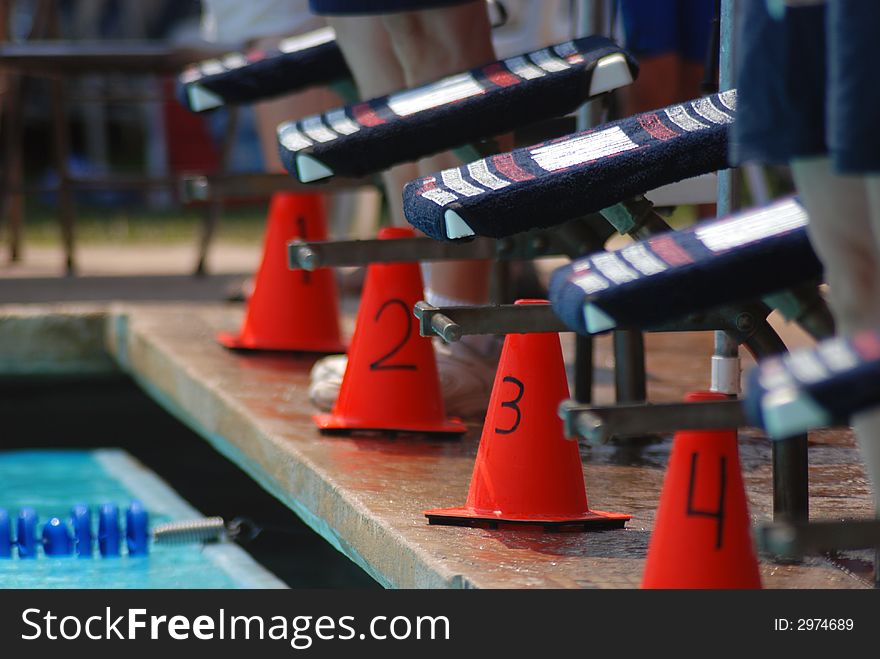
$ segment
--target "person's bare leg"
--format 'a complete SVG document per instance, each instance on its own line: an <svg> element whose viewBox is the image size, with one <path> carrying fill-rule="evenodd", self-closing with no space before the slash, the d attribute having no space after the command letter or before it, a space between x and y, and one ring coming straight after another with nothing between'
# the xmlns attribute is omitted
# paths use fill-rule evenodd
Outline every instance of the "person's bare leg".
<svg viewBox="0 0 880 659"><path fill-rule="evenodd" d="M396 56L402 67L406 86L410 88L493 61L495 57L487 9L485 2L473 2L452 7L384 15L382 19L388 32ZM467 304L485 304L488 300L491 263L487 261L452 261L433 263L430 268L429 293L438 299ZM461 161L449 152L422 159L418 164L418 174L424 175L460 165Z"/></svg>
<svg viewBox="0 0 880 659"><path fill-rule="evenodd" d="M382 20L390 36L392 46L403 69L407 86L416 86L450 74L457 73L493 61L495 56L486 4L482 2L471 2L442 8L382 15Z"/></svg>
<svg viewBox="0 0 880 659"><path fill-rule="evenodd" d="M331 16L326 19L336 32L337 40L354 78L361 99L370 99L404 89L407 85L403 70L391 43L388 33L381 18L377 16ZM382 176L388 202L391 221L395 226L404 226L406 222L403 211L402 190L407 182L418 177L419 171L414 163L405 163L388 169Z"/></svg>
<svg viewBox="0 0 880 659"><path fill-rule="evenodd" d="M869 202L863 178L834 175L827 157L793 161L791 169L800 196L810 216L808 231L811 243L824 266L826 281L829 287L829 303L841 334L849 334L866 329L880 327L880 255L873 239Z"/></svg>
<svg viewBox="0 0 880 659"><path fill-rule="evenodd" d="M792 171L798 190L810 216L808 228L811 243L824 266L829 290L828 301L834 315L838 333L846 336L862 330L880 329L880 179L834 175L827 158L797 161L792 164ZM852 422L873 493L876 511L880 511L880 409L855 415Z"/></svg>
<svg viewBox="0 0 880 659"><path fill-rule="evenodd" d="M271 100L258 103L253 106L257 131L263 156L265 171L273 173L285 173L278 154L277 126L286 121L322 112L342 104L341 98L327 88L317 87ZM276 47L279 40L275 38L257 39L253 45L257 48L265 49Z"/></svg>
<svg viewBox="0 0 880 659"><path fill-rule="evenodd" d="M858 415L855 426L860 449L869 479L873 487L875 514L880 518L880 410L875 410ZM871 224L873 231L873 240L876 252L880 253L880 176L869 176L863 178L869 203ZM880 330L880 324L874 324L873 329ZM880 280L875 288L880 291Z"/></svg>

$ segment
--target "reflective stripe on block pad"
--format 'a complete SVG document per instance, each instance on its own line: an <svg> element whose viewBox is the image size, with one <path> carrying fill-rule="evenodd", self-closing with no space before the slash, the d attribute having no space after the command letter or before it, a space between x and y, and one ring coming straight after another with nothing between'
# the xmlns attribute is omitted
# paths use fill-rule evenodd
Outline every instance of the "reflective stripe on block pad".
<svg viewBox="0 0 880 659"><path fill-rule="evenodd" d="M571 329L582 334L598 334L618 327L649 328L713 307L760 297L809 280L821 274L822 267L808 240L806 229L808 219L805 210L792 196L761 208L717 220L702 222L686 229L664 233L611 252L599 252L558 269L551 280L550 297L554 310Z"/></svg>
<svg viewBox="0 0 880 659"><path fill-rule="evenodd" d="M409 182L404 190L405 215L411 224L435 239L454 239L476 234L499 238L536 228L546 228L607 207L628 198L671 183L728 167L727 150L727 131L735 116L736 94L734 90L627 118L537 145L503 153Z"/></svg>
<svg viewBox="0 0 880 659"><path fill-rule="evenodd" d="M837 337L821 342L814 347L796 350L788 354L765 359L748 373L745 403L750 424L764 428L770 437L780 439L800 434L810 429L845 422L854 414L880 405L880 334L874 331L867 331L848 337Z"/></svg>
<svg viewBox="0 0 880 659"><path fill-rule="evenodd" d="M286 169L305 183L334 175L359 177L379 172L399 163L410 161L572 111L592 97L630 83L638 72L636 62L613 41L601 36L590 36L489 64L412 89L343 107L278 126L279 151Z"/></svg>
<svg viewBox="0 0 880 659"><path fill-rule="evenodd" d="M276 49L230 53L220 58L200 62L187 68L178 78L179 96L185 107L194 112L200 112L221 106L251 103L300 90L312 86L329 84L338 80L350 78L351 74L335 39L335 32L329 27L282 40Z"/></svg>

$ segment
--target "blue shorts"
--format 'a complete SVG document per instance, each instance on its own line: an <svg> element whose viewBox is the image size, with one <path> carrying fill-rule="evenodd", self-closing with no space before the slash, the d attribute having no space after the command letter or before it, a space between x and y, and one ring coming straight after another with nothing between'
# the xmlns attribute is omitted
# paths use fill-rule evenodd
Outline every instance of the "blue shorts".
<svg viewBox="0 0 880 659"><path fill-rule="evenodd" d="M783 20L776 20L767 13L765 0L745 0L739 22L737 77L737 117L731 133L731 161L736 164L753 161L785 165L793 159L829 155L835 170L843 174L880 173L880 131L876 127L880 104L880 71L875 66L876 42L880 33L880 3L860 0L837 0L827 5L787 7Z"/></svg>
<svg viewBox="0 0 880 659"><path fill-rule="evenodd" d="M701 63L706 60L715 10L715 0L618 0L624 35L625 46L637 57L649 57L668 54L679 54L685 59Z"/></svg>
<svg viewBox="0 0 880 659"><path fill-rule="evenodd" d="M351 15L374 14L385 14L409 11L415 11L462 4L476 0L309 0L310 8L313 13L320 15Z"/></svg>

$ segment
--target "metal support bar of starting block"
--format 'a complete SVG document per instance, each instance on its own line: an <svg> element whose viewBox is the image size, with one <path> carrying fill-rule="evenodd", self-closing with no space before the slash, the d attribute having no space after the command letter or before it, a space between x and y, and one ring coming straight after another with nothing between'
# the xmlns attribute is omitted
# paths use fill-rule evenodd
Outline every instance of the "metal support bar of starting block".
<svg viewBox="0 0 880 659"><path fill-rule="evenodd" d="M580 404L572 400L563 401L560 405L559 415L562 420L566 436L570 438L580 437L592 444L602 444L617 436L642 436L654 434L671 433L681 430L694 430L736 428L746 426L747 420L740 400L731 400L679 403L646 403L626 404L603 407Z"/></svg>
<svg viewBox="0 0 880 659"><path fill-rule="evenodd" d="M434 307L423 301L415 303L414 314L419 320L420 335L429 337L436 334L448 343L458 341L463 335L488 334L502 334L570 331L554 312L551 306L546 304L469 306L465 307Z"/></svg>
<svg viewBox="0 0 880 659"><path fill-rule="evenodd" d="M183 202L216 200L230 198L267 197L277 192L288 192L303 193L319 191L318 185L304 184L286 173L227 173L224 174L183 176L179 181L179 194ZM320 184L320 191L335 191L371 185L377 182L369 178L357 179L335 178Z"/></svg>
<svg viewBox="0 0 880 659"><path fill-rule="evenodd" d="M599 213L622 235L628 235L637 240L642 240L660 233L671 231L672 228L655 209L653 203L645 197L640 195L604 209Z"/></svg>
<svg viewBox="0 0 880 659"><path fill-rule="evenodd" d="M766 296L763 301L771 307L778 310L786 320L795 322L799 325L814 339L821 340L832 337L835 332L834 320L829 308L818 288L819 282L812 282L784 291Z"/></svg>
<svg viewBox="0 0 880 659"><path fill-rule="evenodd" d="M605 221L597 214L570 221L557 227L530 231L499 239L479 237L463 241L441 241L421 237L386 240L371 239L364 240L312 241L294 240L288 244L288 262L291 269L313 270L320 267L333 267L367 265L371 263L492 259L505 260L527 260L546 256L565 255L577 255L588 251L601 249L610 234Z"/></svg>
<svg viewBox="0 0 880 659"><path fill-rule="evenodd" d="M769 306L759 301L735 306L727 305L706 311L692 313L685 317L650 327L631 327L625 324L618 326L614 330L633 330L647 332L713 331L718 330L727 332L741 344L747 344L757 340L759 353L770 348L764 348L764 344L774 347L774 343L765 339L761 335L773 330L766 321L772 310Z"/></svg>
<svg viewBox="0 0 880 659"><path fill-rule="evenodd" d="M760 526L757 536L759 550L785 557L796 558L807 555L839 550L880 549L880 519L850 519L848 520L798 521L787 521L770 523Z"/></svg>
<svg viewBox="0 0 880 659"><path fill-rule="evenodd" d="M489 259L495 255L496 248L494 239L479 238L466 242L442 242L428 238L414 237L391 240L368 239L364 240L309 241L295 240L288 243L288 264L290 269L303 269L312 271L322 267L335 267L400 262L453 260L458 259Z"/></svg>
<svg viewBox="0 0 880 659"><path fill-rule="evenodd" d="M696 403L656 405L648 404L621 405L610 408L594 408L569 401L560 409L569 436L581 436L589 441L602 442L616 436L633 436L655 434L685 429L706 429L724 427L740 427L746 423L739 400L712 402L717 408L703 407L711 403ZM756 303L742 307L728 307L692 317L661 328L655 327L653 331L673 331L687 329L723 329L739 343L746 346L757 359L784 352L785 345L766 320L771 310L766 304ZM774 513L778 519L803 520L808 518L808 486L807 435L802 434L772 443L773 465L773 491ZM695 410L689 406L701 406Z"/></svg>
<svg viewBox="0 0 880 659"><path fill-rule="evenodd" d="M784 559L799 559L805 556L840 551L874 549L874 588L880 588L880 519L848 519L848 520L798 521L788 520L760 525L757 530L757 543L759 550Z"/></svg>

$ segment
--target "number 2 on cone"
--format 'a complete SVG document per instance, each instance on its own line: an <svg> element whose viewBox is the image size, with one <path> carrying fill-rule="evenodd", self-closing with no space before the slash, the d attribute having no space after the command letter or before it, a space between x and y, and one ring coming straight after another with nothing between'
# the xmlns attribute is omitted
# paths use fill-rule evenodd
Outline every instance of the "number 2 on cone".
<svg viewBox="0 0 880 659"><path fill-rule="evenodd" d="M396 298L392 298L383 303L378 310L374 318L374 322L378 322L386 310L393 306L401 309L403 313L404 327L402 338L393 346L391 350L373 362L369 366L370 370L376 371L381 370L418 370L415 364L406 363L400 364L387 363L397 352L403 348L410 338L412 331L412 323L409 308L404 301Z"/></svg>

